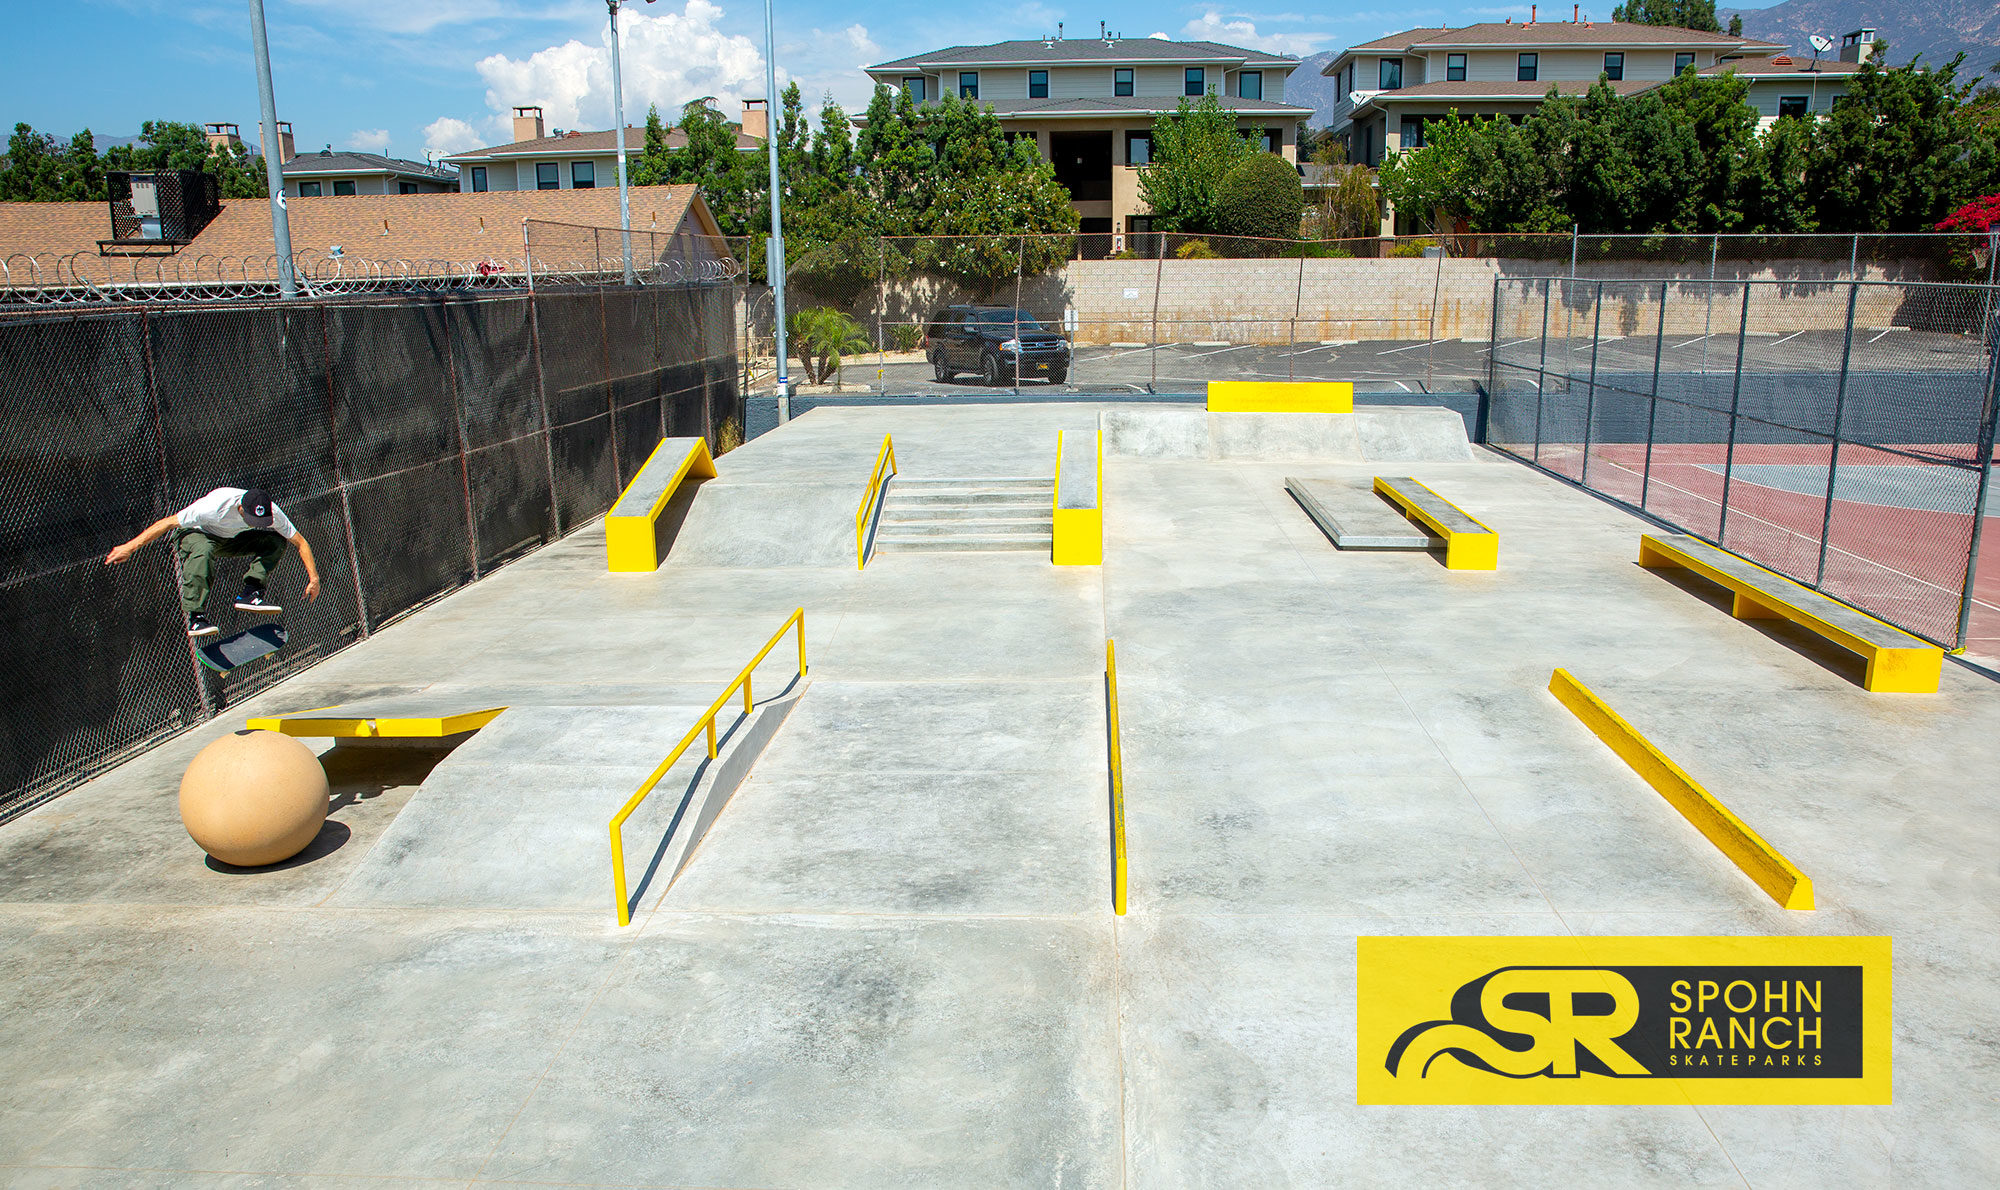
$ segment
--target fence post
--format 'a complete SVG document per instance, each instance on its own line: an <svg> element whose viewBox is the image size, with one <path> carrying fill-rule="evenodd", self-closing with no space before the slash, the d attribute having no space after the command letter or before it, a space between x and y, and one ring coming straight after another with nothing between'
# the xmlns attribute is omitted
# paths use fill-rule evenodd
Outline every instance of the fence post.
<svg viewBox="0 0 2000 1190"><path fill-rule="evenodd" d="M1544 294L1544 306L1541 327L1536 386L1536 406L1534 451L1533 458L1539 464L1547 374L1546 369L1546 360L1548 341L1548 326L1554 279L1543 278L1542 283Z"/></svg>
<svg viewBox="0 0 2000 1190"><path fill-rule="evenodd" d="M885 355L884 327L887 297L886 290L886 254L882 251L878 241L877 250L878 272L875 335L878 359L877 379L879 391L886 392L885 369L886 364Z"/></svg>
<svg viewBox="0 0 2000 1190"><path fill-rule="evenodd" d="M1645 454L1642 471L1642 484L1639 506L1643 511L1647 506L1650 488L1650 469L1656 432L1658 404L1660 399L1660 390L1659 386L1667 306L1670 283L1664 280L1661 284L1661 294L1657 327Z"/></svg>
<svg viewBox="0 0 2000 1190"><path fill-rule="evenodd" d="M1572 248L1570 260L1569 278L1573 280L1577 277L1578 257L1578 243L1580 228L1580 224L1573 223L1572 234Z"/></svg>
<svg viewBox="0 0 2000 1190"><path fill-rule="evenodd" d="M1306 259L1303 250L1300 257L1295 298L1294 313L1291 320L1289 335L1288 368L1288 380L1296 380L1297 324L1302 308L1303 282Z"/></svg>
<svg viewBox="0 0 2000 1190"><path fill-rule="evenodd" d="M1581 446L1582 454L1579 470L1579 480L1588 487L1588 470L1591 457L1591 434L1594 415L1595 379L1597 372L1601 334L1602 305L1605 282L1600 279L1595 287L1592 354L1586 396L1586 407Z"/></svg>
<svg viewBox="0 0 2000 1190"><path fill-rule="evenodd" d="M2000 419L2000 320L1996 320L1994 301L1999 296L1989 286L1985 332L1989 355L1989 374L1985 403L1978 435L1980 474L1973 506L1973 522L1959 612L1956 651L1966 648L1973 598L1973 591L1983 539L1986 503L1991 491L1992 461L1995 445L1996 419Z"/></svg>
<svg viewBox="0 0 2000 1190"><path fill-rule="evenodd" d="M1017 266L1016 289L1014 308L1014 321L1015 337L1017 342L1016 363L1013 373L1012 391L1016 396L1020 396L1020 365L1021 353L1018 349L1018 341L1021 333L1020 324L1020 313L1023 290L1025 266L1025 248L1026 234L1017 237Z"/></svg>
<svg viewBox="0 0 2000 1190"><path fill-rule="evenodd" d="M1747 318L1752 286L1746 279L1743 284L1743 298L1739 326L1738 345L1735 364L1723 486L1716 535L1716 544L1721 545L1724 541L1739 409L1743 358L1747 327Z"/></svg>
<svg viewBox="0 0 2000 1190"><path fill-rule="evenodd" d="M524 248L524 269L526 276L527 287L531 296L534 292L535 282L532 263L532 254L531 239L528 220L524 219L522 223L522 240Z"/></svg>
<svg viewBox="0 0 2000 1190"><path fill-rule="evenodd" d="M1842 357L1837 384L1829 460L1829 469L1821 530L1821 541L1814 585L1815 589L1821 588L1824 583L1832 507L1834 502L1844 413L1845 389L1848 377L1859 284L1851 280L1849 301L1847 306Z"/></svg>
<svg viewBox="0 0 2000 1190"><path fill-rule="evenodd" d="M1709 338L1712 333L1713 301L1717 276L1719 249L1719 232L1712 237L1711 264L1708 282L1708 297L1704 321L1704 334L1702 338L1702 374L1706 375L1709 344Z"/></svg>
<svg viewBox="0 0 2000 1190"><path fill-rule="evenodd" d="M1440 235L1437 246L1439 252L1434 280L1433 298L1429 314L1428 331L1429 344L1426 348L1426 373L1425 382L1427 391L1434 387L1434 370L1435 348L1437 337L1437 308L1441 292L1442 269L1445 259L1444 239Z"/></svg>
<svg viewBox="0 0 2000 1190"><path fill-rule="evenodd" d="M1148 393L1157 391L1157 363L1160 292L1162 284L1165 249L1167 237L1165 233L1156 235L1156 274L1151 323L1149 354L1151 377L1148 387Z"/></svg>
<svg viewBox="0 0 2000 1190"><path fill-rule="evenodd" d="M1859 281L1858 268L1858 256L1859 234L1855 233L1852 238L1852 242L1850 258L1850 280Z"/></svg>

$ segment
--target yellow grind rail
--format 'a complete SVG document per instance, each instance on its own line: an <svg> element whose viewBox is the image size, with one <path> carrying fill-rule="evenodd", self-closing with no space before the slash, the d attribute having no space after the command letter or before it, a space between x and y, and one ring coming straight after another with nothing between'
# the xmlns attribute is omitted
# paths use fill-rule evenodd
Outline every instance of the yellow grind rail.
<svg viewBox="0 0 2000 1190"><path fill-rule="evenodd" d="M712 759L718 756L718 737L714 719L738 688L742 688L744 713L749 714L753 709L752 676L755 670L789 631L797 629L798 673L802 678L807 671L803 608L798 608L737 676L611 820L609 826L618 923L622 927L630 924L630 911L626 877L622 827L698 736L706 731L708 756Z"/></svg>
<svg viewBox="0 0 2000 1190"><path fill-rule="evenodd" d="M1811 910L1815 907L1813 884L1807 876L1572 675L1560 667L1553 672L1548 690L1576 717L1784 909Z"/></svg>
<svg viewBox="0 0 2000 1190"><path fill-rule="evenodd" d="M1125 915L1127 910L1127 872L1128 868L1120 730L1115 653L1115 642L1106 639L1106 671L1108 726L1108 750L1112 797L1113 874L1113 907L1116 915Z"/></svg>
<svg viewBox="0 0 2000 1190"><path fill-rule="evenodd" d="M881 488L886 478L897 473L897 468L891 435L885 434L871 479L862 503L857 510L855 521L857 556L857 569L865 569L866 558L865 547L867 527L875 507L879 502Z"/></svg>

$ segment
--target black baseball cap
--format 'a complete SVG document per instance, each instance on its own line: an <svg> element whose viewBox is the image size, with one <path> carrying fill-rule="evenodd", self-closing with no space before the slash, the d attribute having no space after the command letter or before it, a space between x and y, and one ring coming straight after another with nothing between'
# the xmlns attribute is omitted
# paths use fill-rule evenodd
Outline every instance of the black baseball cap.
<svg viewBox="0 0 2000 1190"><path fill-rule="evenodd" d="M268 492L258 487L251 487L246 489L239 503L241 513L246 523L253 528L269 528L273 522L272 502Z"/></svg>

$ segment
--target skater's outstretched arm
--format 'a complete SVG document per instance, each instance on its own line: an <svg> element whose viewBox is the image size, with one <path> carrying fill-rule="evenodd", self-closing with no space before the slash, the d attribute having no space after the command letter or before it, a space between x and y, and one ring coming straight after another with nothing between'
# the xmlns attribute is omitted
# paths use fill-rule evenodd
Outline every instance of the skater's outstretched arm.
<svg viewBox="0 0 2000 1190"><path fill-rule="evenodd" d="M122 563L127 560L140 549L172 531L178 524L178 515L169 515L155 522L133 538L109 551L104 560L107 565Z"/></svg>
<svg viewBox="0 0 2000 1190"><path fill-rule="evenodd" d="M294 533L289 540L298 549L301 561L307 572L309 581L304 590L304 594L309 601L316 600L320 592L320 582L312 549L302 533Z"/></svg>

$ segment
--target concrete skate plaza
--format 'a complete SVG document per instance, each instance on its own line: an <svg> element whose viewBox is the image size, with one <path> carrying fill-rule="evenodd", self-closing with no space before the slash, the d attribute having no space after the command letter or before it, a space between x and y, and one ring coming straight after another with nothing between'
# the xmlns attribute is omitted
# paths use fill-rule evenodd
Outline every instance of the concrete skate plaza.
<svg viewBox="0 0 2000 1190"><path fill-rule="evenodd" d="M1098 405L820 409L719 459L656 574L607 574L601 523L538 551L0 830L0 1180L13 1185L311 1185L554 1184L763 1187L1509 1185L1962 1185L1987 1181L2000 1160L1990 1041L1999 998L1999 688L1952 663L1937 695L1869 695L1855 657L1784 621L1736 622L1716 588L1635 565L1642 520L1478 448L1460 462L1191 461L1105 456L1103 567L1055 568L1041 552L882 552L856 571L851 523L885 432L907 479L1049 477L1058 435L1094 432ZM1354 941L1360 935L1799 935L1894 936L1895 1104L1865 1107L1357 1107ZM325 753L336 802L319 842L275 871L209 866L179 825L173 789L192 754L252 716L394 699L510 709L440 762L410 750L345 746ZM614 924L604 823L771 633L804 607L810 677L790 687L793 654L781 644L756 677L760 710L724 746L763 749L675 882L656 871L627 929ZM1558 665L1589 685L1813 878L1818 910L1781 910L1546 692ZM1338 553L1284 490L1288 474L1364 489L1376 473L1415 476L1501 533L1498 572L1447 571L1434 553ZM1112 915L1103 667L1105 638L1118 642L1131 914ZM697 746L626 835L634 872L643 872L701 755Z"/></svg>

